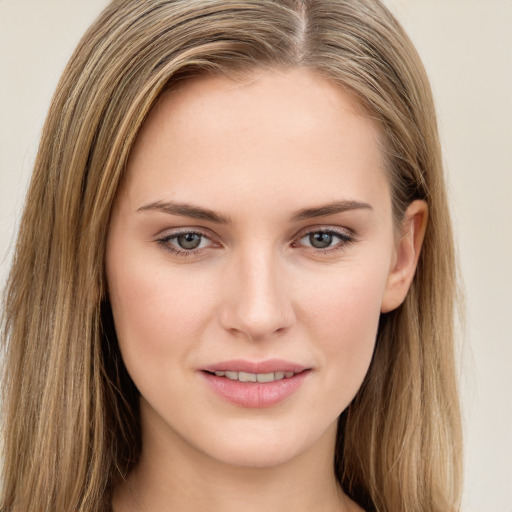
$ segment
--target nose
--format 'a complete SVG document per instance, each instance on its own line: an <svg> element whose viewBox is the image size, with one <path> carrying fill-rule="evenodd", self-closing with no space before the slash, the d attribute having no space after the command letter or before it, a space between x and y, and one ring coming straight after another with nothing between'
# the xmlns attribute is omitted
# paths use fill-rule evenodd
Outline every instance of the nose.
<svg viewBox="0 0 512 512"><path fill-rule="evenodd" d="M258 251L260 252L236 258L227 270L227 278L220 315L220 320L223 328L235 334L243 336L251 340L260 340L288 331L295 321L295 315L291 295L291 289L286 279L286 273L278 256L270 254L270 251Z"/></svg>

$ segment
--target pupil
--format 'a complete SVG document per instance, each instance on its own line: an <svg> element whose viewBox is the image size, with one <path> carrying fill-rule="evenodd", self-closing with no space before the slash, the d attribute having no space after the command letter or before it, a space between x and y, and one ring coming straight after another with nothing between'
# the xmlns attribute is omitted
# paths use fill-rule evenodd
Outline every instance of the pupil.
<svg viewBox="0 0 512 512"><path fill-rule="evenodd" d="M324 248L330 246L332 242L332 235L328 233L317 232L310 235L309 237L311 245L316 248Z"/></svg>
<svg viewBox="0 0 512 512"><path fill-rule="evenodd" d="M193 249L197 248L200 244L201 240L201 236L197 234L193 233L187 233L178 236L177 239L179 245L184 249Z"/></svg>

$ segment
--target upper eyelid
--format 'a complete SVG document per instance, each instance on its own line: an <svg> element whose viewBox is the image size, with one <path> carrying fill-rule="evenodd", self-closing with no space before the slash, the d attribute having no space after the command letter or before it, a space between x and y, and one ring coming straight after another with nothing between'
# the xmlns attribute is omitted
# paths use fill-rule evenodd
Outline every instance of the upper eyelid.
<svg viewBox="0 0 512 512"><path fill-rule="evenodd" d="M193 233L199 234L208 238L220 238L209 229L197 226L185 226L187 227L171 228L160 231L155 237L156 239L165 238L176 236L179 236L180 234ZM309 226L301 229L291 238L296 239L311 233L320 232L328 232L344 234L354 237L356 236L355 231L347 227L343 227L327 225L317 225L313 226Z"/></svg>
<svg viewBox="0 0 512 512"><path fill-rule="evenodd" d="M185 234L191 233L201 235L211 240L216 237L210 230L203 228L192 226L188 227L182 228L175 228L163 230L155 236L155 239L160 240L160 239L176 237Z"/></svg>
<svg viewBox="0 0 512 512"><path fill-rule="evenodd" d="M351 229L347 227L341 227L326 225L319 225L315 226L309 226L300 230L295 236L294 239L297 240L309 234L314 233L320 232L338 234L348 236L352 238L356 238L356 233Z"/></svg>

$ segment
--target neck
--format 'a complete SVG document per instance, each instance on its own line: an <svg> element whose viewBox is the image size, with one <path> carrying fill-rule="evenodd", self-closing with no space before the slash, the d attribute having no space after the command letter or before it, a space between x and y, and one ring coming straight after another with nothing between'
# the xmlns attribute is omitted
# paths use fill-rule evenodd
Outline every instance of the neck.
<svg viewBox="0 0 512 512"><path fill-rule="evenodd" d="M258 467L234 466L215 459L197 450L175 433L148 426L143 429L143 448L141 460L125 481L114 491L113 512L167 512L177 510L181 512L193 512L207 510L214 512L258 512L262 510L273 512L292 509L296 512L314 511L319 512L354 512L360 510L341 490L334 476L333 461L337 424L333 424L317 442L294 458L276 466Z"/></svg>

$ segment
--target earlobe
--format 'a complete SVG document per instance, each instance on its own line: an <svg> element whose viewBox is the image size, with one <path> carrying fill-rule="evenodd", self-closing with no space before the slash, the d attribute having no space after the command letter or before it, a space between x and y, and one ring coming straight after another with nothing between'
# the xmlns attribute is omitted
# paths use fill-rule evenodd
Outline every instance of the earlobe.
<svg viewBox="0 0 512 512"><path fill-rule="evenodd" d="M396 255L389 272L380 312L385 313L394 310L404 301L415 273L426 230L428 214L428 206L426 202L422 200L414 200L408 207L405 213L401 228L401 235L396 246Z"/></svg>

